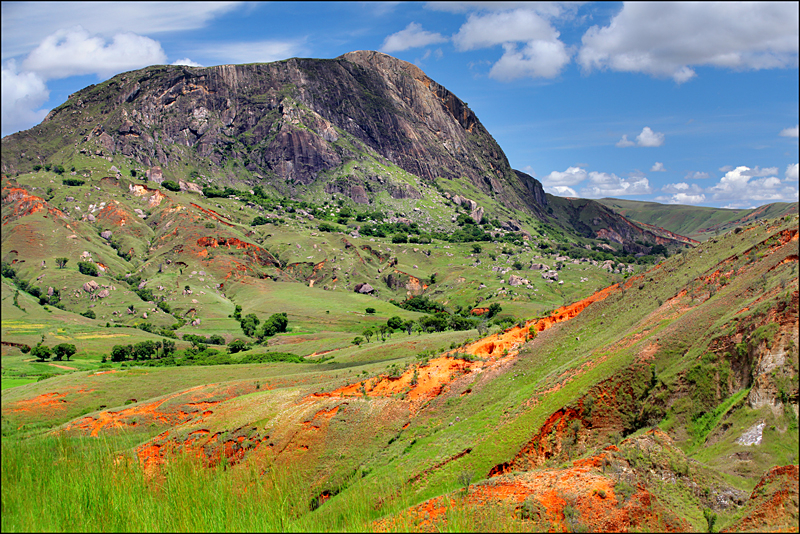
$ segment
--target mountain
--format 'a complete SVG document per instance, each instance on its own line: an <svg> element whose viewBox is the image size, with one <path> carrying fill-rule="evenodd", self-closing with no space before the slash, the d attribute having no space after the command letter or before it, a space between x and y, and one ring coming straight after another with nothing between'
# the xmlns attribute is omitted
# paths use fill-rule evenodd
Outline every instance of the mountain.
<svg viewBox="0 0 800 534"><path fill-rule="evenodd" d="M295 59L269 64L200 68L161 66L126 73L78 92L35 128L2 139L2 399L2 530L461 531L754 531L796 529L798 511L798 215L745 221L700 243L653 220L638 222L596 201L547 196L536 179L511 168L501 150L466 105L411 65L374 52L357 52L330 60Z"/></svg>
<svg viewBox="0 0 800 534"><path fill-rule="evenodd" d="M703 241L733 228L756 220L776 218L798 213L798 203L773 203L750 209L728 209L696 206L674 205L666 205L657 203L608 198L597 200L601 204L610 208L617 213L646 225L657 225L675 233Z"/></svg>
<svg viewBox="0 0 800 534"><path fill-rule="evenodd" d="M2 139L2 171L9 176L32 171L34 166L59 165L85 178L114 170L158 185L165 181L177 183L184 190L200 191L205 186L240 188L262 187L271 195L318 202L338 197L353 205L391 206L395 200L422 200L428 189L467 206L476 223L491 218L514 230L536 231L541 221L590 239L605 238L596 232L610 224L631 225L608 212L598 220L601 227L571 226L576 219L553 217L549 197L535 178L511 168L504 153L467 105L412 64L376 52L358 51L331 60L291 59L274 63L209 67L157 66L118 75L108 81L76 92L36 127ZM651 229L639 228L632 232L609 228L609 236L621 236L620 245L630 236L653 244L657 241ZM683 241L662 235L659 243L675 247ZM102 168L92 164L107 160L113 164ZM444 232L453 230L443 223L435 228Z"/></svg>

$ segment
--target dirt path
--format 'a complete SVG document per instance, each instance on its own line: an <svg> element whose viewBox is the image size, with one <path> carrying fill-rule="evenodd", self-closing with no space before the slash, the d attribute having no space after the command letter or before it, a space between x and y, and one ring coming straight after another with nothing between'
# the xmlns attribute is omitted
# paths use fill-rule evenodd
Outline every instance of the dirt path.
<svg viewBox="0 0 800 534"><path fill-rule="evenodd" d="M50 366L66 370L78 370L77 368L65 366L47 362L39 362L42 363L46 363ZM27 362L33 362L38 361L35 359L30 359L26 360L23 361Z"/></svg>

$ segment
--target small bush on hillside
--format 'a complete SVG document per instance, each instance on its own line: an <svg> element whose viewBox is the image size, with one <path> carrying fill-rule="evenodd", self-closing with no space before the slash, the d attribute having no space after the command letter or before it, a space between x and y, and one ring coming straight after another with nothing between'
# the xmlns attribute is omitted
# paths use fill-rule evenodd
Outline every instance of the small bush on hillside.
<svg viewBox="0 0 800 534"><path fill-rule="evenodd" d="M79 186L84 185L85 181L80 179L74 178L65 178L63 179L62 180L62 184L68 186Z"/></svg>
<svg viewBox="0 0 800 534"><path fill-rule="evenodd" d="M168 180L167 181L163 181L161 185L166 189L173 192L179 192L180 188L179 184L174 181Z"/></svg>
<svg viewBox="0 0 800 534"><path fill-rule="evenodd" d="M94 263L82 261L78 262L78 266L79 272L85 275L94 276L98 276L98 267Z"/></svg>

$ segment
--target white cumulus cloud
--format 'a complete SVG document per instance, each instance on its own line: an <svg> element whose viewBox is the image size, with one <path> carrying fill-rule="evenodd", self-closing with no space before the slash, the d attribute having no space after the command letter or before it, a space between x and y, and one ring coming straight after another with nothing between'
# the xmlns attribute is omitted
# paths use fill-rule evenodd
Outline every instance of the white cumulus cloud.
<svg viewBox="0 0 800 534"><path fill-rule="evenodd" d="M177 60L170 64L173 65L191 66L194 67L202 67L204 66L188 58L183 58Z"/></svg>
<svg viewBox="0 0 800 534"><path fill-rule="evenodd" d="M0 87L2 94L2 136L28 128L44 119L49 110L40 108L49 99L49 92L43 79L34 72L18 72L15 60L10 60L2 66L2 83Z"/></svg>
<svg viewBox="0 0 800 534"><path fill-rule="evenodd" d="M794 126L796 127L790 128L786 128L782 130L779 134L780 136L798 138L800 135L798 127L798 125Z"/></svg>
<svg viewBox="0 0 800 534"><path fill-rule="evenodd" d="M558 196L567 197L576 197L578 196L575 190L569 187L565 186L557 186L553 187L546 188L548 193Z"/></svg>
<svg viewBox="0 0 800 534"><path fill-rule="evenodd" d="M29 54L22 64L24 70L35 72L44 79L58 79L76 75L95 74L102 78L121 72L155 64L162 64L166 62L166 56L160 44L152 39L131 33L123 33L115 35L110 43L98 35L92 35L86 30L79 26L65 30L60 30L45 38L40 45Z"/></svg>
<svg viewBox="0 0 800 534"><path fill-rule="evenodd" d="M646 177L637 177L628 179L622 178L612 173L594 172L590 172L589 177L590 185L581 189L580 193L583 198L592 198L613 197L637 195L650 194L652 190Z"/></svg>
<svg viewBox="0 0 800 534"><path fill-rule="evenodd" d="M700 171L696 171L692 172L691 171L686 174L685 179L690 180L699 180L711 178L710 177L709 173ZM731 170L730 168L726 170Z"/></svg>
<svg viewBox="0 0 800 534"><path fill-rule="evenodd" d="M692 66L711 66L741 70L796 67L798 63L798 4L794 2L698 2L627 2L605 27L593 26L584 34L577 60L585 70L600 69L643 73L661 77L671 77L678 83L685 82L697 75Z"/></svg>
<svg viewBox="0 0 800 534"><path fill-rule="evenodd" d="M547 20L532 10L519 9L505 12L482 14L471 14L459 30L453 37L453 41L458 51L465 51L488 47L511 42L524 42L537 40L554 41L558 39L559 33Z"/></svg>
<svg viewBox="0 0 800 534"><path fill-rule="evenodd" d="M588 173L583 169L574 165L563 172L557 171L552 172L542 179L543 186L557 187L562 186L573 186L578 184L583 181L588 177Z"/></svg>
<svg viewBox="0 0 800 534"><path fill-rule="evenodd" d="M666 170L662 162L655 162L651 169L649 170L652 172L665 172Z"/></svg>
<svg viewBox="0 0 800 534"><path fill-rule="evenodd" d="M754 169L744 166L739 166L727 172L716 185L708 188L706 192L711 194L714 201L728 201L733 205L750 205L754 201L767 201L771 202L784 201L796 201L798 197L798 189L795 182L789 185L775 176L768 176L764 174L764 170ZM777 170L775 167L767 170Z"/></svg>
<svg viewBox="0 0 800 534"><path fill-rule="evenodd" d="M421 25L412 21L405 29L391 35L386 38L380 50L387 53L396 52L445 42L449 39L438 33L435 33L423 30Z"/></svg>
<svg viewBox="0 0 800 534"><path fill-rule="evenodd" d="M616 143L616 146L622 148L626 147L635 146L636 143L627 139L627 134L624 134L620 140Z"/></svg>
<svg viewBox="0 0 800 534"><path fill-rule="evenodd" d="M797 163L788 165L785 171L785 179L788 181L792 181L797 182L800 178L799 165L800 164Z"/></svg>
<svg viewBox="0 0 800 534"><path fill-rule="evenodd" d="M564 67L571 61L571 53L559 38L560 34L547 18L560 13L560 8L551 10L542 5L533 5L527 4L525 8L471 14L452 39L457 50L466 51L502 45L504 52L502 57L495 63L490 71L489 76L502 81L508 81L520 78L553 78L559 75Z"/></svg>
<svg viewBox="0 0 800 534"><path fill-rule="evenodd" d="M515 44L509 43L503 45L504 53L498 62L490 69L489 77L503 81L508 81L524 77L537 78L553 78L559 75L561 71L569 62L570 58L562 42L558 41L544 41L538 40L529 42L518 51Z"/></svg>
<svg viewBox="0 0 800 534"><path fill-rule="evenodd" d="M626 134L617 142L615 146L622 148L634 146L645 147L658 147L664 144L665 135L659 132L655 132L649 127L644 127L641 133L636 136L636 142L629 140Z"/></svg>
<svg viewBox="0 0 800 534"><path fill-rule="evenodd" d="M644 127L641 133L636 137L638 146L645 147L657 147L663 145L664 141L664 133L653 132L649 127Z"/></svg>

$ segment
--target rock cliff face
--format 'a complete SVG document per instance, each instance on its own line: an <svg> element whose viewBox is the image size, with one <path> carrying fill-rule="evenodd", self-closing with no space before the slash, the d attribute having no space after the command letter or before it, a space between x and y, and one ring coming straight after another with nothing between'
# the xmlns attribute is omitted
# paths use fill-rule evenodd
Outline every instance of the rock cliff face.
<svg viewBox="0 0 800 534"><path fill-rule="evenodd" d="M330 172L350 162L374 161L385 167L396 166L428 183L437 182L446 190L448 180L465 179L484 193L498 195L512 208L537 211L545 196L540 183L528 176L513 171L499 146L465 103L411 64L378 52L355 51L331 60L293 59L266 64L228 65L205 68L157 66L121 74L104 83L78 91L34 128L3 139L3 173L25 172L64 149L96 156L125 155L148 168L157 166L167 180L177 166L195 168L212 175L233 167L249 171L261 184L294 184L308 186L333 179ZM386 190L393 198L419 198L419 193L406 183L398 183L363 164L361 171L344 176L346 183L327 183L325 190L340 192L363 204L372 191ZM244 178L229 171L228 182Z"/></svg>

